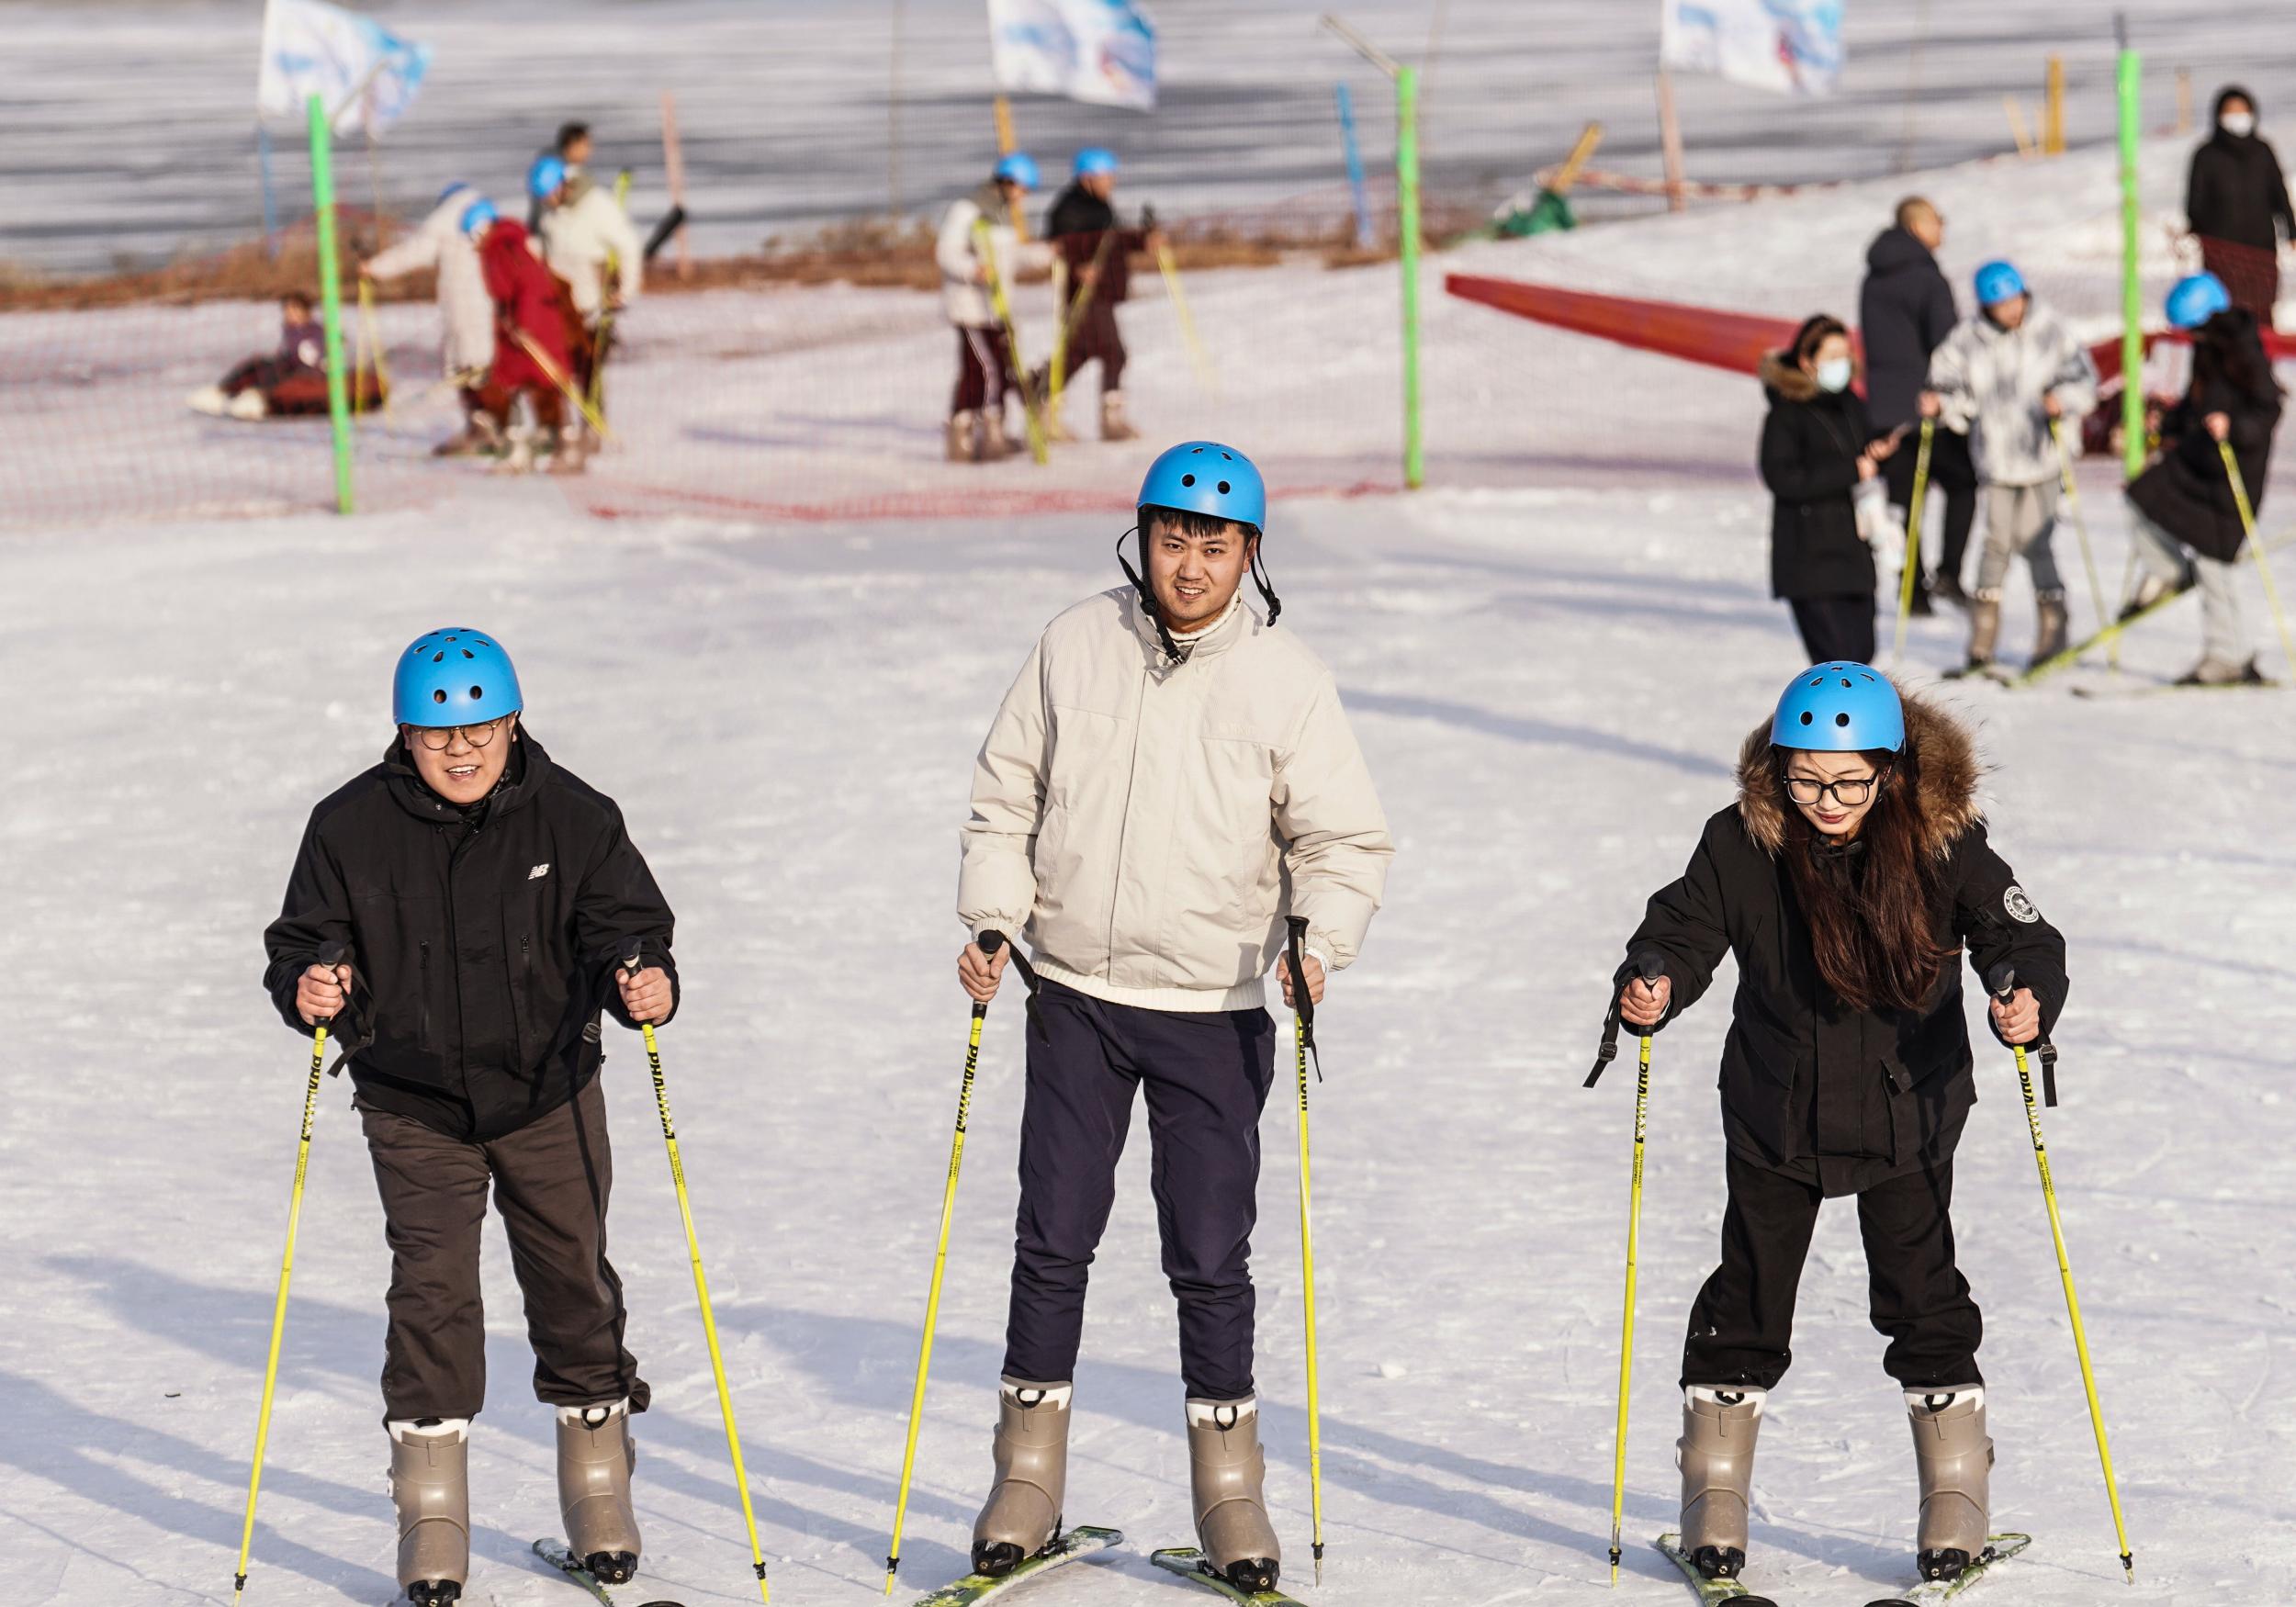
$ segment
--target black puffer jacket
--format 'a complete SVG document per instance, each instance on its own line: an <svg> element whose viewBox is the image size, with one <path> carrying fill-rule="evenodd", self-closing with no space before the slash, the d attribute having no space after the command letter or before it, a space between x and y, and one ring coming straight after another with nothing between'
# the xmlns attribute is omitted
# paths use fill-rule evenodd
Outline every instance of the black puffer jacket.
<svg viewBox="0 0 2296 1607"><path fill-rule="evenodd" d="M2280 238L2296 239L2296 224L2283 174L2274 149L2258 135L2234 136L2219 126L2195 151L2189 166L2186 211L2193 234L2269 252ZM2220 120L2225 101L2235 96L2257 105L2244 89L2229 85L2217 96L2214 117Z"/></svg>
<svg viewBox="0 0 2296 1607"><path fill-rule="evenodd" d="M1773 597L1788 600L1874 593L1877 574L1871 550L1858 534L1852 491L1858 481L1857 458L1874 435L1863 401L1852 392L1827 393L1782 353L1764 357L1759 372L1770 405L1760 444L1760 474L1774 499L1772 532L1772 588Z"/></svg>
<svg viewBox="0 0 2296 1607"><path fill-rule="evenodd" d="M1067 264L1071 275L1072 300L1087 294L1082 276L1086 269L1097 267L1097 276L1089 293L1095 300L1114 306L1128 298L1131 254L1144 248L1146 230L1120 227L1112 205L1085 189L1081 181L1073 181L1059 196L1046 219L1045 238Z"/></svg>
<svg viewBox="0 0 2296 1607"><path fill-rule="evenodd" d="M2237 307L2217 313L2195 335L2191 381L2186 395L2161 421L2162 455L2125 488L2128 500L2165 530L2203 556L2227 562L2238 558L2246 536L2218 444L2205 427L2207 414L2223 411L2230 421L2229 439L2253 512L2261 511L2274 438L2284 403L2254 315Z"/></svg>
<svg viewBox="0 0 2296 1607"><path fill-rule="evenodd" d="M1959 972L1948 966L1920 1010L1852 1011L1823 983L1785 864L1787 809L1769 779L1767 723L1748 736L1740 753L1739 803L1712 817L1683 878L1654 895L1627 951L1660 950L1672 986L1669 1020L1701 999L1726 951L1736 956L1739 977L1719 1076L1725 1130L1731 1151L1760 1165L1797 1170L1835 1194L1855 1192L1897 1172L1950 1155L1977 1093ZM1941 943L1964 947L1977 976L2007 960L2039 1002L2045 1038L2062 1011L2067 989L2064 940L2017 885L2012 870L1991 849L1975 797L1979 768L1969 737L1948 714L1910 697L1905 705L1921 806L1923 850L1943 863L1933 927ZM1616 973L1619 986L1634 974L1631 959Z"/></svg>
<svg viewBox="0 0 2296 1607"><path fill-rule="evenodd" d="M1918 420L1919 394L1925 384L1930 355L1953 330L1958 319L1952 288L1930 250L1903 228L1894 227L1881 233L1868 249L1867 275L1861 289L1860 327L1865 369L1867 410L1874 427L1885 431Z"/></svg>
<svg viewBox="0 0 2296 1607"><path fill-rule="evenodd" d="M341 788L312 811L278 918L267 930L265 986L288 1026L308 1033L295 1005L298 979L329 944L349 941L356 977L346 1017L332 1031L352 1052L348 1067L366 1101L457 1137L481 1141L513 1131L574 1096L594 1075L602 1059L601 1007L631 1027L612 975L633 938L676 984L671 914L613 802L557 765L523 727L510 767L493 795L467 811L442 802L422 784L396 738L382 762Z"/></svg>

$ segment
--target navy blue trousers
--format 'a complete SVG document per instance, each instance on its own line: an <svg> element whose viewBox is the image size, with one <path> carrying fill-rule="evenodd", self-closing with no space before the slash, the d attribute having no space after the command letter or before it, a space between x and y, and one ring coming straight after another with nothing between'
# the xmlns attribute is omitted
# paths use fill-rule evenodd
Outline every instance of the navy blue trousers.
<svg viewBox="0 0 2296 1607"><path fill-rule="evenodd" d="M1189 1395L1224 1400L1253 1394L1255 1295L1248 1266L1260 1156L1258 1122L1274 1078L1275 1026L1266 1009L1201 1014L1159 1011L1103 1002L1049 981L1041 988L1028 1037L1026 1098L1019 1156L1020 1190L1005 1373L1041 1383L1071 1380L1078 1353L1088 1270L1109 1218L1136 1090L1144 1090L1152 1146L1151 1186L1157 1208L1165 1272L1176 1300L1183 1377Z"/></svg>

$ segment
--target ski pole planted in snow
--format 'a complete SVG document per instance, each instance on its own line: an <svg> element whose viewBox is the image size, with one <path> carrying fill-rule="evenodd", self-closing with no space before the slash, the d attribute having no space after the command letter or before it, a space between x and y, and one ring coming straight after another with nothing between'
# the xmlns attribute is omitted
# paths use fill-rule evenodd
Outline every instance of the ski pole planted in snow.
<svg viewBox="0 0 2296 1607"><path fill-rule="evenodd" d="M2120 1548L2120 1558L2127 1581L2133 1585L2133 1564L2081 1315L2063 1232L2060 1213L2041 1127L2026 1045L2012 1046L2084 1388ZM2007 1004L2017 989L2014 968L2003 962L1987 973L1986 985L1995 997ZM2054 1105L2055 1047L2044 1039L2040 1044L2049 1103Z"/></svg>
<svg viewBox="0 0 2296 1607"><path fill-rule="evenodd" d="M2289 623L2281 606L2272 573L2263 545L2258 541L2253 508L2229 442L2219 442L2219 448L2249 548L2255 556L2283 651L2291 672L2296 672L2296 640L2292 640Z"/></svg>
<svg viewBox="0 0 2296 1607"><path fill-rule="evenodd" d="M972 1007L970 1030L945 1186L939 1234L913 1389L903 1465L884 1590L891 1595L898 1568L902 1537L911 1484L953 1215L953 1208L966 1136L970 1103L975 1081L987 1002L975 1000ZM1007 941L1002 934L992 930L980 933L977 945L992 962Z"/></svg>
<svg viewBox="0 0 2296 1607"><path fill-rule="evenodd" d="M2063 434L2061 419L2050 419L2050 431L2057 452L2066 507L2074 523L2088 579L2097 625L2100 629L2110 623L2086 520L2081 507L2071 452ZM2118 668L2117 639L2111 650L2112 664Z"/></svg>
<svg viewBox="0 0 2296 1607"><path fill-rule="evenodd" d="M285 1245L276 1298L242 1532L234 1584L234 1602L242 1595L247 1582L257 1500L267 1443L268 1425L273 1406L300 1211L306 1184L318 1095L332 1017L323 1017L315 1023ZM345 963L350 951L348 944L335 943L321 950L317 962L331 968Z"/></svg>
<svg viewBox="0 0 2296 1607"><path fill-rule="evenodd" d="M1900 594L1893 651L1893 665L1902 664L1916 581L1921 564L1923 511L1934 432L1934 420L1922 419L1915 474L1909 500L1904 554L1901 559Z"/></svg>
<svg viewBox="0 0 2296 1607"><path fill-rule="evenodd" d="M1320 1399L1311 1212L1311 1195L1310 1160L1309 1089L1310 1056L1316 1054L1316 1075L1321 1080L1320 1061L1313 1037L1314 1005L1304 972L1303 954L1307 918L1296 916L1288 917L1288 950L1294 1008L1300 1159L1300 1197L1302 1287L1314 1572L1319 1585L1324 1551L1320 1449Z"/></svg>
<svg viewBox="0 0 2296 1607"><path fill-rule="evenodd" d="M766 1562L760 1542L735 1416L689 1197L687 1185L670 1107L656 1033L650 1021L639 1023L675 1190L682 1220L707 1348L722 1412L737 1489L747 1525L755 1575L762 1600L770 1601ZM634 943L623 967L634 978L641 970L643 951Z"/></svg>
<svg viewBox="0 0 2296 1607"><path fill-rule="evenodd" d="M1626 1471L1626 1453L1638 1262L1638 1226L1643 1186L1652 1035L1646 1032L1639 1039L1629 1216L1614 1467L1613 1520L1609 1553L1612 1585L1616 1584L1623 1554L1623 1504ZM1600 1054L1583 1086L1593 1087L1615 1053L1623 989L1605 1025ZM1644 950L1634 959L1640 980L1654 983L1663 972L1662 956Z"/></svg>

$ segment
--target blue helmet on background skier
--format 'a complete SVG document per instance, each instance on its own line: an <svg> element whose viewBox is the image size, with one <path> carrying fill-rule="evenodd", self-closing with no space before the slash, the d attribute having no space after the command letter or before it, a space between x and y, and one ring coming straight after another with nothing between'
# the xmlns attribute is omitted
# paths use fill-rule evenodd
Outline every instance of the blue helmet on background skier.
<svg viewBox="0 0 2296 1607"><path fill-rule="evenodd" d="M490 199L481 197L467 204L460 215L459 230L467 236L473 236L500 219L499 209Z"/></svg>
<svg viewBox="0 0 2296 1607"><path fill-rule="evenodd" d="M546 154L539 157L531 164L526 176L526 186L529 196L535 199L546 199L565 185L568 176L568 167L564 160L556 154Z"/></svg>
<svg viewBox="0 0 2296 1607"><path fill-rule="evenodd" d="M1022 152L1014 152L1002 156L992 170L992 176L997 181L1013 183L1027 190L1038 188L1040 181L1039 166L1030 156Z"/></svg>
<svg viewBox="0 0 2296 1607"><path fill-rule="evenodd" d="M2028 294L2028 288L2019 270L2007 260L1994 260L1980 265L1975 276L1975 288L1977 301L1982 308L1990 308Z"/></svg>
<svg viewBox="0 0 2296 1607"><path fill-rule="evenodd" d="M1120 163L1116 153L1110 149L1100 146L1081 148L1075 154L1073 163L1073 175L1078 178L1099 175L1113 175L1118 172Z"/></svg>
<svg viewBox="0 0 2296 1607"><path fill-rule="evenodd" d="M455 195L471 188L467 181L457 179L447 184L441 189L433 205L442 205Z"/></svg>
<svg viewBox="0 0 2296 1607"><path fill-rule="evenodd" d="M1901 751L1906 741L1902 700L1887 677L1865 664L1833 660L1803 671L1785 688L1777 703L1771 732L1772 746L1784 748L1829 752Z"/></svg>
<svg viewBox="0 0 2296 1607"><path fill-rule="evenodd" d="M2178 329L2189 331L2200 328L2217 313L2230 309L2233 305L2228 290L2220 278L2212 273L2201 272L2183 277L2170 289L2166 301L2165 310L2169 322Z"/></svg>
<svg viewBox="0 0 2296 1607"><path fill-rule="evenodd" d="M523 709L523 695L510 655L487 633L467 627L446 627L424 633L407 647L398 663L393 684L393 719L400 725L433 728L480 724Z"/></svg>

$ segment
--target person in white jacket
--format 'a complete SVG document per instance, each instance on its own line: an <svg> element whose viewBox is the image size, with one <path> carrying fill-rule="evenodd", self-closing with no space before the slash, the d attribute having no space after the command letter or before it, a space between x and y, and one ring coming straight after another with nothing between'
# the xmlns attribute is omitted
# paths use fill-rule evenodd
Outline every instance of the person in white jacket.
<svg viewBox="0 0 2296 1607"><path fill-rule="evenodd" d="M1275 1028L1263 1004L1263 977L1285 948L1291 916L1306 923L1299 976L1284 953L1283 997L1321 1000L1328 975L1356 960L1381 896L1393 844L1331 673L1289 629L1257 558L1266 508L1262 477L1242 452L1212 442L1187 442L1156 458L1138 496L1139 572L1053 620L1005 698L978 756L963 842L957 911L969 934L957 970L970 997L989 1000L1015 960L1030 983L1019 1217L992 1490L973 1532L975 1571L1003 1575L1050 1543L1064 1507L1067 1423L1089 1264L1108 1219L1134 1095L1145 1093L1165 1269L1176 1299L1197 1534L1212 1568L1244 1590L1273 1589L1281 1552L1265 1507L1254 1377L1254 1293L1248 1262L1259 1162L1258 1120L1274 1080ZM1268 607L1263 619L1240 595L1250 573Z"/></svg>
<svg viewBox="0 0 2296 1607"><path fill-rule="evenodd" d="M538 158L529 170L528 191L542 206L540 242L545 264L568 285L574 308L589 330L591 338L575 351L575 385L602 404L602 390L594 376L605 362L614 317L641 293L643 275L643 242L623 207L607 192L595 185L571 183L567 163L555 155ZM610 263L613 275L613 288L605 287Z"/></svg>
<svg viewBox="0 0 2296 1607"><path fill-rule="evenodd" d="M461 227L462 213L478 196L467 183L457 180L442 190L433 208L412 232L358 265L362 277L386 282L426 267L435 268L435 298L442 319L442 367L445 377L457 387L466 414L462 431L433 449L439 455L456 455L490 450L501 444L499 422L485 415L478 404L479 387L494 358L495 306L485 287L476 250Z"/></svg>
<svg viewBox="0 0 2296 1607"><path fill-rule="evenodd" d="M2014 265L1998 260L1981 266L1975 279L1980 312L1960 324L1932 354L1920 411L1967 434L1985 500L1986 534L1970 612L1971 633L1964 674L1991 673L2006 577L2015 556L2026 557L2036 593L2038 620L2033 662L2052 657L2066 645L2068 613L2052 543L2064 466L2057 434L2061 420L2077 420L2096 406L2099 376L2087 349L2050 308L2035 300Z"/></svg>
<svg viewBox="0 0 2296 1607"><path fill-rule="evenodd" d="M1048 245L1022 243L1017 223L1021 199L1039 184L1038 165L1024 152L1012 152L998 160L988 181L951 204L943 215L936 241L936 261L941 274L943 310L957 332L958 371L947 429L946 455L950 461L989 461L1007 456L1012 449L1005 426L1006 399L1023 385L1015 364L1007 329L996 312L994 292L1000 286L1007 298L1022 266L1048 267L1052 256Z"/></svg>

